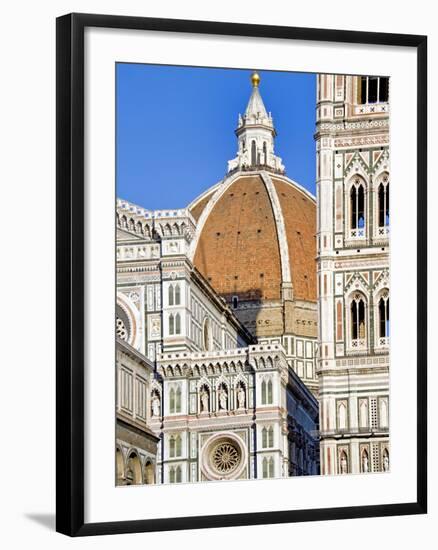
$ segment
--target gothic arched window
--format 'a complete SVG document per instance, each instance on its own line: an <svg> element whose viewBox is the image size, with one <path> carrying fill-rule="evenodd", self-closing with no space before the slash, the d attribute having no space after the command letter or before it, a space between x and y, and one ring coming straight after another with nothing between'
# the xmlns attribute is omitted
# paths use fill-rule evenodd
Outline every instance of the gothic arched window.
<svg viewBox="0 0 438 550"><path fill-rule="evenodd" d="M379 227L389 227L389 182L381 182L378 187L378 213Z"/></svg>
<svg viewBox="0 0 438 550"><path fill-rule="evenodd" d="M273 457L264 457L262 463L262 477L265 478L272 478L275 476L275 472L274 461Z"/></svg>
<svg viewBox="0 0 438 550"><path fill-rule="evenodd" d="M175 334L180 334L181 332L181 318L179 313L178 312L175 316Z"/></svg>
<svg viewBox="0 0 438 550"><path fill-rule="evenodd" d="M354 297L351 303L351 338L354 346L357 341L366 339L365 311L365 304L364 300L361 295L357 294Z"/></svg>
<svg viewBox="0 0 438 550"><path fill-rule="evenodd" d="M180 457L182 454L182 439L180 435L177 435L175 439L175 456Z"/></svg>
<svg viewBox="0 0 438 550"><path fill-rule="evenodd" d="M356 178L350 190L350 211L351 215L350 219L351 225L351 237L365 237L365 191L364 186L360 179Z"/></svg>
<svg viewBox="0 0 438 550"><path fill-rule="evenodd" d="M174 436L170 436L169 441L169 457L175 457L175 438Z"/></svg>
<svg viewBox="0 0 438 550"><path fill-rule="evenodd" d="M268 434L267 432L268 437L267 439L268 447L273 447L274 445L274 433L273 428L272 426L268 428Z"/></svg>
<svg viewBox="0 0 438 550"><path fill-rule="evenodd" d="M173 314L170 314L169 319L169 334L171 335L175 334L175 319Z"/></svg>
<svg viewBox="0 0 438 550"><path fill-rule="evenodd" d="M255 143L255 140L252 140L251 145L251 166L256 166L257 162L256 141Z"/></svg>
<svg viewBox="0 0 438 550"><path fill-rule="evenodd" d="M389 337L390 328L389 307L389 297L386 292L379 300L378 304L379 330L379 338L385 338Z"/></svg>
<svg viewBox="0 0 438 550"><path fill-rule="evenodd" d="M168 290L168 305L170 306L174 305L174 289L173 285L169 285Z"/></svg>
<svg viewBox="0 0 438 550"><path fill-rule="evenodd" d="M182 471L181 466L177 466L176 468L176 472L175 481L177 483L181 483L182 479Z"/></svg>
<svg viewBox="0 0 438 550"><path fill-rule="evenodd" d="M273 400L273 386L272 381L270 378L267 383L267 404L272 404Z"/></svg>
<svg viewBox="0 0 438 550"><path fill-rule="evenodd" d="M176 413L180 413L181 411L181 388L178 386L175 393L175 411Z"/></svg>
<svg viewBox="0 0 438 550"><path fill-rule="evenodd" d="M175 468L173 467L172 466L169 470L169 483L175 483Z"/></svg>
<svg viewBox="0 0 438 550"><path fill-rule="evenodd" d="M175 305L179 305L181 302L181 295L180 286L181 285L177 284L175 286Z"/></svg>
<svg viewBox="0 0 438 550"><path fill-rule="evenodd" d="M265 380L267 379L263 379L261 386L262 404L272 404L273 400L273 388L272 381L271 379Z"/></svg>
<svg viewBox="0 0 438 550"><path fill-rule="evenodd" d="M175 409L175 392L174 388L171 388L169 392L169 412L172 413L176 412Z"/></svg>
<svg viewBox="0 0 438 550"><path fill-rule="evenodd" d="M262 448L264 448L268 447L268 442L267 431L266 427L263 427L262 432Z"/></svg>
<svg viewBox="0 0 438 550"><path fill-rule="evenodd" d="M182 439L180 435L175 435L177 436L172 435L169 439L169 457L180 457L182 453Z"/></svg>

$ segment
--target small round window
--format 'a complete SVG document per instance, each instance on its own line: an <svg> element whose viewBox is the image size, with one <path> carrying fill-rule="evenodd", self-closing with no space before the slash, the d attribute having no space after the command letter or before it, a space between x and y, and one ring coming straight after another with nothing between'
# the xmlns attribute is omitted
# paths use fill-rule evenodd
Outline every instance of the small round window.
<svg viewBox="0 0 438 550"><path fill-rule="evenodd" d="M116 311L116 336L122 340L129 341L130 337L130 324L129 319L125 311L117 304Z"/></svg>

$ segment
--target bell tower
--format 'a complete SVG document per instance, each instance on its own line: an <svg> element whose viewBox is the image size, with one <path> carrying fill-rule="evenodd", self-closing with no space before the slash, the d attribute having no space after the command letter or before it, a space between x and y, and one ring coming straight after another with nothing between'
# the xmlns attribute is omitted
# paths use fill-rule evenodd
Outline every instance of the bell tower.
<svg viewBox="0 0 438 550"><path fill-rule="evenodd" d="M389 77L351 76L322 74L318 76L316 140L317 160L317 238L319 345L318 369L320 413L320 450L322 474L362 473L388 471L389 465L389 226Z"/></svg>

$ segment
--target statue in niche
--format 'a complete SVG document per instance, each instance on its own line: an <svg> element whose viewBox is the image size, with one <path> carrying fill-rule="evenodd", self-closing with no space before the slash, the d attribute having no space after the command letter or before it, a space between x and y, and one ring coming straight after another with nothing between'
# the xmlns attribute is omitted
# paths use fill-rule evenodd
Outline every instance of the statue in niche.
<svg viewBox="0 0 438 550"><path fill-rule="evenodd" d="M203 387L201 391L200 398L201 408L201 412L209 412L209 395L207 390Z"/></svg>
<svg viewBox="0 0 438 550"><path fill-rule="evenodd" d="M219 410L227 410L227 393L224 387L222 385L219 390Z"/></svg>
<svg viewBox="0 0 438 550"><path fill-rule="evenodd" d="M160 400L157 394L155 392L152 399L152 416L155 417L159 417L160 415Z"/></svg>
<svg viewBox="0 0 438 550"><path fill-rule="evenodd" d="M348 466L347 459L345 455L345 453L341 454L340 465L341 474L347 474L348 472Z"/></svg>
<svg viewBox="0 0 438 550"><path fill-rule="evenodd" d="M385 472L389 471L389 457L387 452L385 452L383 459L383 469Z"/></svg>
<svg viewBox="0 0 438 550"><path fill-rule="evenodd" d="M369 463L367 453L363 453L362 460L362 471L365 473L369 472Z"/></svg>
<svg viewBox="0 0 438 550"><path fill-rule="evenodd" d="M238 387L237 395L237 399L238 409L244 409L245 407L245 391L241 383Z"/></svg>

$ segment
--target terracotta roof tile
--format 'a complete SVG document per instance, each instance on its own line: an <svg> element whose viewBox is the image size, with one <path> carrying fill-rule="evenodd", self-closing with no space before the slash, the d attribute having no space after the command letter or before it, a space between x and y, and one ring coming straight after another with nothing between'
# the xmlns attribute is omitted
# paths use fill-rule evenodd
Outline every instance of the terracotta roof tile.
<svg viewBox="0 0 438 550"><path fill-rule="evenodd" d="M282 279L280 253L276 225L270 199L261 177L257 175L242 175L235 180L213 207L202 229L195 254L194 264L218 293L229 300L235 295L241 300L280 300ZM295 298L312 301L316 301L316 266L315 262L316 206L313 200L291 183L271 176L278 196L283 214L288 244L289 257ZM213 194L209 194L192 208L192 213L197 220Z"/></svg>
<svg viewBox="0 0 438 550"><path fill-rule="evenodd" d="M291 267L291 271L294 293L294 297L303 300L316 301L316 206L314 201L292 185L280 179L272 178L279 198L285 224Z"/></svg>
<svg viewBox="0 0 438 550"><path fill-rule="evenodd" d="M274 300L280 298L281 280L280 256L275 222L269 197L264 184L259 176L242 176L232 184L214 206L202 230L195 254L194 263L198 269L208 280L218 293L229 299L235 294L242 300Z"/></svg>

